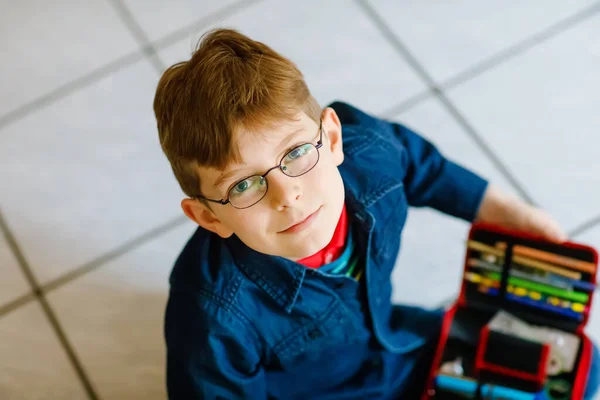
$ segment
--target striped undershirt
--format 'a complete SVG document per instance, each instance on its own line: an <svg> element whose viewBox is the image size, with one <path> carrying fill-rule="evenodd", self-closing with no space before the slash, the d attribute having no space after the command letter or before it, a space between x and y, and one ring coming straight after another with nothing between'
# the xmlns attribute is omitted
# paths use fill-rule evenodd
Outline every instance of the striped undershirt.
<svg viewBox="0 0 600 400"><path fill-rule="evenodd" d="M342 254L335 260L329 263L323 265L318 269L322 272L330 274L345 275L354 278L357 282L361 279L364 270L364 266L362 262L360 262L360 256L358 248L355 245L353 237L351 224L348 224L348 234L345 248Z"/></svg>

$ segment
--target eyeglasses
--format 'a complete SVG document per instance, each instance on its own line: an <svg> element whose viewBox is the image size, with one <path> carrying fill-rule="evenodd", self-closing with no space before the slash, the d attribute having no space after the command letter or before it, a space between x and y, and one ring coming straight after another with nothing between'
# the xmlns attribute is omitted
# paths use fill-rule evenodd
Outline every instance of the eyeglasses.
<svg viewBox="0 0 600 400"><path fill-rule="evenodd" d="M252 175L234 183L227 192L227 198L220 200L210 199L203 196L198 196L195 198L225 205L229 203L236 209L243 209L248 208L259 202L266 195L268 188L268 184L266 177L272 170L279 169L286 175L290 177L298 177L305 174L314 168L319 160L319 150L322 146L322 121L320 121L319 130L319 139L316 145L312 143L306 143L298 145L289 151L283 156L278 165L271 168L262 175Z"/></svg>

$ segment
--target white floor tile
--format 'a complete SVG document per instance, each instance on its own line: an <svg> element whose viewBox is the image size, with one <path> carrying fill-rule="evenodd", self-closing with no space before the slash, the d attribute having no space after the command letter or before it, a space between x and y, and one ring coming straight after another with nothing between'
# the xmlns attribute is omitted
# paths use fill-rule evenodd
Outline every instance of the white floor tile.
<svg viewBox="0 0 600 400"><path fill-rule="evenodd" d="M567 230L571 229L597 214L600 200L600 159L597 154L600 143L600 115L596 109L600 99L600 76L597 72L600 61L600 15L555 38L451 91L449 95L452 100L522 183L536 201L558 219Z"/></svg>
<svg viewBox="0 0 600 400"><path fill-rule="evenodd" d="M379 113L424 90L425 86L399 55L385 40L370 20L355 3L342 0L326 2L315 0L300 2L284 2L271 0L262 2L221 21L217 21L207 29L160 52L160 55L167 65L188 59L199 37L209 29L219 27L235 28L254 39L265 43L296 63L303 73L314 96L323 105L337 99L346 101L370 111Z"/></svg>
<svg viewBox="0 0 600 400"><path fill-rule="evenodd" d="M0 99L0 117L5 114L71 81L136 49L136 43L111 6L108 1L88 1L84 2L72 0L53 1L51 6L45 6L43 2L32 0L5 3L0 14L0 54L2 54L2 67L0 77L0 85L2 92Z"/></svg>
<svg viewBox="0 0 600 400"><path fill-rule="evenodd" d="M430 209L422 209L412 208L409 212L408 221L403 233L402 247L392 278L394 289L393 298L394 302L414 304L429 307L436 307L446 300L455 297L459 293L464 262L465 244L470 224ZM436 99L432 99L393 118L411 128L435 144L446 157L465 166L510 193L516 195L511 185L498 171Z"/></svg>
<svg viewBox="0 0 600 400"><path fill-rule="evenodd" d="M592 247L596 248L600 255L600 225L596 225L596 226L585 232L571 239L573 240ZM600 281L600 274L598 277Z"/></svg>
<svg viewBox="0 0 600 400"><path fill-rule="evenodd" d="M0 307L6 303L30 292L30 286L26 280L26 279L3 235L0 232Z"/></svg>
<svg viewBox="0 0 600 400"><path fill-rule="evenodd" d="M81 384L60 343L37 302L32 302L0 319L0 398L8 400L40 400L53 399L80 400L88 398Z"/></svg>
<svg viewBox="0 0 600 400"><path fill-rule="evenodd" d="M173 32L186 27L228 6L241 1L231 0L178 0L174 1L160 0L124 0L134 18L145 32L150 41L155 41Z"/></svg>
<svg viewBox="0 0 600 400"><path fill-rule="evenodd" d="M95 258L150 230L181 214L179 203L182 195L159 145L152 105L157 76L148 63L139 62L107 78L7 127L0 136L0 187L12 189L0 191L0 201L5 216L35 274L42 283Z"/></svg>
<svg viewBox="0 0 600 400"><path fill-rule="evenodd" d="M49 294L48 298L88 373L102 399L165 399L165 347L163 337L163 321L168 289L168 278L175 259L196 226L190 222L153 240L91 273Z"/></svg>
<svg viewBox="0 0 600 400"><path fill-rule="evenodd" d="M404 43L435 81L440 82L452 77L502 51L574 14L595 2L591 0L579 0L574 2L535 0L516 2L484 2L472 0L423 2L414 0L410 1L368 0L395 33Z"/></svg>

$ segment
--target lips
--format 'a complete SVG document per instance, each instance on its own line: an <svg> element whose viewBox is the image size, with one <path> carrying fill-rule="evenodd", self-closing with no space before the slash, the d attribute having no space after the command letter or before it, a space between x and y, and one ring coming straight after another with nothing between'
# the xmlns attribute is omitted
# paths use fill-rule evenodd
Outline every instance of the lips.
<svg viewBox="0 0 600 400"><path fill-rule="evenodd" d="M300 229L314 218L319 211L320 211L321 207L319 207L316 211L312 213L303 219L289 226L285 229L279 232L280 233L290 233L296 231Z"/></svg>

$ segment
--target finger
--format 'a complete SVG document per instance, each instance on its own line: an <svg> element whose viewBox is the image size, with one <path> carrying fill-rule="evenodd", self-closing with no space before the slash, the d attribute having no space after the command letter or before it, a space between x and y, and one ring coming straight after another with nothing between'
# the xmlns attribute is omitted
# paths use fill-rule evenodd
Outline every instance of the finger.
<svg viewBox="0 0 600 400"><path fill-rule="evenodd" d="M551 241L560 243L568 240L568 236L562 229L559 224L546 213L538 209L533 209L530 213L528 220L529 229L534 232Z"/></svg>

